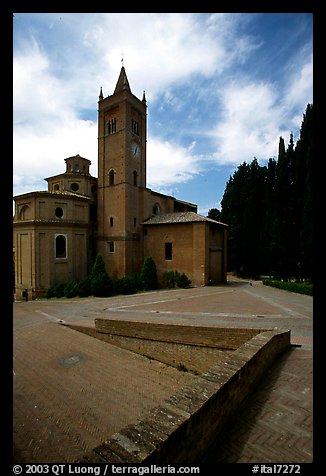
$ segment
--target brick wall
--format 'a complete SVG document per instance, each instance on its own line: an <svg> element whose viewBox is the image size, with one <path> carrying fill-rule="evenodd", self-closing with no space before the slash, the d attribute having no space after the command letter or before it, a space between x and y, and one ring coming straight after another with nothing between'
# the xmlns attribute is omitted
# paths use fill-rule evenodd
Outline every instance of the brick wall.
<svg viewBox="0 0 326 476"><path fill-rule="evenodd" d="M197 374L205 371L224 356L232 352L259 332L259 329L227 328L216 328L201 326L195 326L160 324L129 321L119 321L99 318L95 320L95 329L94 336L112 344L178 368L182 365L185 369Z"/></svg>
<svg viewBox="0 0 326 476"><path fill-rule="evenodd" d="M177 368L181 367L196 374L204 372L225 356L233 352L244 343L261 331L256 328L228 328L200 326L175 325L113 320L98 318L95 322L95 328L70 325L70 327L114 345L162 362Z"/></svg>
<svg viewBox="0 0 326 476"><path fill-rule="evenodd" d="M196 378L193 384L185 386L154 409L141 421L134 425L127 426L87 454L77 462L90 462L162 464L193 464L198 463L212 441L223 429L228 420L256 387L261 378L279 355L290 347L290 331L269 330L260 332L256 330L256 334L233 351L229 353ZM211 328L212 332L223 334L221 328ZM193 327L191 326L170 326L174 327ZM231 335L236 330L230 329ZM229 329L224 330L226 335Z"/></svg>
<svg viewBox="0 0 326 476"><path fill-rule="evenodd" d="M97 332L95 329L87 328L83 326L69 325L73 329L80 331L104 341L122 348L139 354L177 368L181 368L185 371L189 371L195 374L199 374L206 371L219 360L230 353L234 352L234 350L223 349L211 347L183 344L172 342L163 342L165 341L129 337Z"/></svg>
<svg viewBox="0 0 326 476"><path fill-rule="evenodd" d="M114 335L127 336L140 339L159 340L163 342L172 342L182 344L190 344L198 346L207 346L234 350L260 332L260 329L254 328L229 328L202 326L197 326L169 324L162 324L130 321L112 320L104 318L99 318L95 319L96 332Z"/></svg>

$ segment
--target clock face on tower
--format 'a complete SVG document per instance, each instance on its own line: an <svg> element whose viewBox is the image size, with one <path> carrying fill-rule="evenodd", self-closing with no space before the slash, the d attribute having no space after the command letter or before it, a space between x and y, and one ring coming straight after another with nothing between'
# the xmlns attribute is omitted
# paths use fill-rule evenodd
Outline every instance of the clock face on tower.
<svg viewBox="0 0 326 476"><path fill-rule="evenodd" d="M138 158L140 155L140 147L138 143L134 142L132 142L131 147L131 153L132 157Z"/></svg>

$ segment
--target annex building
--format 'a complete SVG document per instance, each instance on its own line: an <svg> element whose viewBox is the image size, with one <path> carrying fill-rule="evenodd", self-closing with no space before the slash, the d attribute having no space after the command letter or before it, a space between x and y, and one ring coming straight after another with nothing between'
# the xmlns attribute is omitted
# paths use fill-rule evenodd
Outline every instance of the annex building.
<svg viewBox="0 0 326 476"><path fill-rule="evenodd" d="M151 256L156 264L159 282L165 271L172 270L185 273L195 286L226 282L227 225L197 214L197 206L154 191L146 187L147 107L145 93L140 101L131 91L125 69L123 65L113 94L104 98L101 87L98 104L98 178L91 176L89 170L91 161L78 155L65 159L66 167L65 172L45 179L49 185L47 191L36 191L15 196L15 213L13 226L16 300L26 294L32 299L44 296L48 288L56 284L85 278L89 272L96 255L100 254L104 260L108 274L114 279L139 273L146 256Z"/></svg>

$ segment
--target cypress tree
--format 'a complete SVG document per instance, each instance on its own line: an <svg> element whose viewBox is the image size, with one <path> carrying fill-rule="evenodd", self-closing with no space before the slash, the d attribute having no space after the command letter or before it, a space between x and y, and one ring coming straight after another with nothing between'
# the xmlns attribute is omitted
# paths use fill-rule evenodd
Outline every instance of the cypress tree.
<svg viewBox="0 0 326 476"><path fill-rule="evenodd" d="M227 182L221 204L220 221L228 224L228 270L251 276L262 273L280 277L287 280L291 277L312 277L313 245L313 182L312 178L313 154L313 105L308 105L304 116L299 139L295 147L292 132L286 149L284 139L280 136L277 160L269 159L267 166L261 167L255 158L249 166L246 162L241 164Z"/></svg>
<svg viewBox="0 0 326 476"><path fill-rule="evenodd" d="M303 276L312 278L313 264L313 209L314 205L313 200L313 112L313 106L309 104L306 109L303 119L302 126L300 132L300 137L297 143L296 152L297 165L296 170L296 178L297 182L296 193L296 199L300 205L300 229L299 237L300 249L299 259L300 267L300 277Z"/></svg>
<svg viewBox="0 0 326 476"><path fill-rule="evenodd" d="M104 261L101 255L97 254L95 261L90 274L90 290L93 295L97 297L103 297L110 296L113 291L113 283L106 271Z"/></svg>
<svg viewBox="0 0 326 476"><path fill-rule="evenodd" d="M259 258L260 266L262 274L267 274L271 276L275 275L275 264L277 260L277 229L276 224L277 220L276 191L276 163L275 159L270 158L266 169L264 189L263 208L261 231L261 240Z"/></svg>
<svg viewBox="0 0 326 476"><path fill-rule="evenodd" d="M140 276L140 277L143 289L146 290L154 290L158 288L158 282L156 265L152 257L149 256L145 258L141 271Z"/></svg>
<svg viewBox="0 0 326 476"><path fill-rule="evenodd" d="M221 212L220 210L216 208L209 209L207 217L214 220L219 221L221 221Z"/></svg>

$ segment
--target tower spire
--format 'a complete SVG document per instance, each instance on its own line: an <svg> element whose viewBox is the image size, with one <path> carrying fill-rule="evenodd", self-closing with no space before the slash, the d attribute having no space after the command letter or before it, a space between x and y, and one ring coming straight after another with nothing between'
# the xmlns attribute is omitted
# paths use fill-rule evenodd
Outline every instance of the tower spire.
<svg viewBox="0 0 326 476"><path fill-rule="evenodd" d="M131 93L131 91L127 77L124 66L122 66L121 69L120 73L114 92L114 94L118 93L124 90L126 90Z"/></svg>

